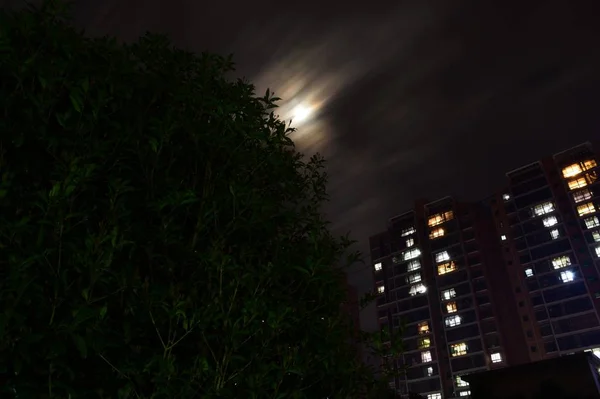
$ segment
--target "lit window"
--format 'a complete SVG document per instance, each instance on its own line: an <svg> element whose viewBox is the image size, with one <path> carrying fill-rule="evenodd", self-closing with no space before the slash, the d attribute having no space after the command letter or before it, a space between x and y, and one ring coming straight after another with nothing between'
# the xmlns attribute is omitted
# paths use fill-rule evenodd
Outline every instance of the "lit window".
<svg viewBox="0 0 600 399"><path fill-rule="evenodd" d="M406 240L406 247L410 247L414 246L414 239L412 238L410 238Z"/></svg>
<svg viewBox="0 0 600 399"><path fill-rule="evenodd" d="M441 393L432 393L427 395L427 399L442 399Z"/></svg>
<svg viewBox="0 0 600 399"><path fill-rule="evenodd" d="M457 270L457 269L456 265L454 261L450 261L452 262L448 262L438 265L438 274L441 275Z"/></svg>
<svg viewBox="0 0 600 399"><path fill-rule="evenodd" d="M568 181L568 186L570 190L574 190L580 188L582 188L588 185L593 183L597 180L597 176L596 173L587 173L586 175L572 180Z"/></svg>
<svg viewBox="0 0 600 399"><path fill-rule="evenodd" d="M575 176L583 172L596 167L596 161L592 159L593 160L587 160L582 162L569 165L562 169L563 178L567 178Z"/></svg>
<svg viewBox="0 0 600 399"><path fill-rule="evenodd" d="M500 237L502 241L505 241L507 239L506 235L501 235L501 237Z"/></svg>
<svg viewBox="0 0 600 399"><path fill-rule="evenodd" d="M428 334L430 330L429 329L429 325L427 321L423 322L418 323L418 327L417 327L419 335L420 334Z"/></svg>
<svg viewBox="0 0 600 399"><path fill-rule="evenodd" d="M600 246L598 247L596 247L595 250L596 256L600 258Z"/></svg>
<svg viewBox="0 0 600 399"><path fill-rule="evenodd" d="M417 270L421 268L421 264L419 260L413 260L409 262L407 267L407 271L413 271Z"/></svg>
<svg viewBox="0 0 600 399"><path fill-rule="evenodd" d="M597 216L592 216L594 217L589 217L583 220L586 226L586 228L590 229L596 227L600 226L600 223Z"/></svg>
<svg viewBox="0 0 600 399"><path fill-rule="evenodd" d="M568 186L570 190L572 190L584 187L588 185L588 184L585 178L583 177L582 177L568 181Z"/></svg>
<svg viewBox="0 0 600 399"><path fill-rule="evenodd" d="M532 277L534 274L533 269L529 268L525 270L526 277Z"/></svg>
<svg viewBox="0 0 600 399"><path fill-rule="evenodd" d="M594 159L590 159L582 162L583 170L586 171L593 168L597 166L597 164L595 160Z"/></svg>
<svg viewBox="0 0 600 399"><path fill-rule="evenodd" d="M510 200L510 195L506 193L502 195L503 200L506 201Z"/></svg>
<svg viewBox="0 0 600 399"><path fill-rule="evenodd" d="M448 300L453 298L456 297L456 292L454 288L453 288L446 290L442 291L442 299L444 300Z"/></svg>
<svg viewBox="0 0 600 399"><path fill-rule="evenodd" d="M429 337L424 337L419 339L418 348L421 349L429 348L431 344L431 341Z"/></svg>
<svg viewBox="0 0 600 399"><path fill-rule="evenodd" d="M533 214L536 216L538 216L549 213L553 211L554 211L554 204L551 202L544 202L546 203L539 204L532 208Z"/></svg>
<svg viewBox="0 0 600 399"><path fill-rule="evenodd" d="M570 257L566 256L562 256L552 259L552 264L554 268L554 269L558 269L571 265L571 262Z"/></svg>
<svg viewBox="0 0 600 399"><path fill-rule="evenodd" d="M569 178L575 176L579 174L583 171L580 165L576 163L563 168L562 173L564 178Z"/></svg>
<svg viewBox="0 0 600 399"><path fill-rule="evenodd" d="M432 216L428 219L428 226L431 227L438 225L453 219L454 216L452 211L449 211L437 214L436 214Z"/></svg>
<svg viewBox="0 0 600 399"><path fill-rule="evenodd" d="M379 286L377 289L378 293L384 293L385 289L385 287L383 286Z"/></svg>
<svg viewBox="0 0 600 399"><path fill-rule="evenodd" d="M379 271L382 270L382 263L376 263L374 266L375 271Z"/></svg>
<svg viewBox="0 0 600 399"><path fill-rule="evenodd" d="M457 311L457 306L456 302L452 301L454 302L448 302L446 305L447 313L453 313Z"/></svg>
<svg viewBox="0 0 600 399"><path fill-rule="evenodd" d="M459 344L454 344L450 346L451 352L451 357L455 357L467 354L467 344L465 343L457 343Z"/></svg>
<svg viewBox="0 0 600 399"><path fill-rule="evenodd" d="M408 260L416 258L420 256L421 255L421 251L419 249L415 248L404 252L402 255L404 260Z"/></svg>
<svg viewBox="0 0 600 399"><path fill-rule="evenodd" d="M424 284L418 284L411 287L409 293L412 296L425 293L427 290L427 289Z"/></svg>
<svg viewBox="0 0 600 399"><path fill-rule="evenodd" d="M554 240L559 238L560 236L559 230L558 229L554 229L550 231L551 238L554 239Z"/></svg>
<svg viewBox="0 0 600 399"><path fill-rule="evenodd" d="M447 327L454 327L461 324L461 318L459 315L455 315L453 316L448 317L445 319L445 323Z"/></svg>
<svg viewBox="0 0 600 399"><path fill-rule="evenodd" d="M597 230L592 233L593 240L596 242L600 242L600 230Z"/></svg>
<svg viewBox="0 0 600 399"><path fill-rule="evenodd" d="M432 239L439 237L444 236L445 232L445 230L441 227L440 227L432 230L429 235L429 238Z"/></svg>
<svg viewBox="0 0 600 399"><path fill-rule="evenodd" d="M573 198L576 203L591 199L592 195L589 189L584 189L573 193Z"/></svg>
<svg viewBox="0 0 600 399"><path fill-rule="evenodd" d="M455 380L458 387L462 387L469 386L469 383L461 378L461 376L456 376Z"/></svg>
<svg viewBox="0 0 600 399"><path fill-rule="evenodd" d="M566 270L568 271L563 271L560 273L560 277L563 283L570 282L572 282L574 279L574 274L572 271Z"/></svg>
<svg viewBox="0 0 600 399"><path fill-rule="evenodd" d="M470 390L465 390L467 391L461 391L459 392L459 396L464 397L469 396L471 394Z"/></svg>
<svg viewBox="0 0 600 399"><path fill-rule="evenodd" d="M418 273L409 274L406 278L406 282L410 284L411 283L415 283L420 282L422 278L420 273L416 272Z"/></svg>
<svg viewBox="0 0 600 399"><path fill-rule="evenodd" d="M412 227L402 230L401 235L403 237L405 237L413 234L417 231L416 230L414 227Z"/></svg>
<svg viewBox="0 0 600 399"><path fill-rule="evenodd" d="M427 370L427 374L428 376L432 376L433 374L433 367L428 367Z"/></svg>
<svg viewBox="0 0 600 399"><path fill-rule="evenodd" d="M445 251L435 254L435 257L436 263L440 263L446 261L447 261L451 258L450 257L447 251Z"/></svg>
<svg viewBox="0 0 600 399"><path fill-rule="evenodd" d="M589 202L590 203L583 204L577 207L577 211L580 217L581 216L596 212L596 211L595 207L593 203Z"/></svg>
<svg viewBox="0 0 600 399"><path fill-rule="evenodd" d="M431 362L432 360L432 356L430 351L424 351L426 352L421 352L421 358L423 363Z"/></svg>
<svg viewBox="0 0 600 399"><path fill-rule="evenodd" d="M556 216L550 216L543 219L543 223L544 227L550 227L555 225L559 222L558 221Z"/></svg>
<svg viewBox="0 0 600 399"><path fill-rule="evenodd" d="M493 363L497 363L502 362L502 358L500 353L492 353L491 356L491 360Z"/></svg>

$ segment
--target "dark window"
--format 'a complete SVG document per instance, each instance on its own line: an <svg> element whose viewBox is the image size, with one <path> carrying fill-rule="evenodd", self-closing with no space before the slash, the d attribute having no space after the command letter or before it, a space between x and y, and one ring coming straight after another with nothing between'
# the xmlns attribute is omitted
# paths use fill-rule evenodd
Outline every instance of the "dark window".
<svg viewBox="0 0 600 399"><path fill-rule="evenodd" d="M527 330L526 333L526 334L528 338L532 338L533 336L533 335L531 330Z"/></svg>
<svg viewBox="0 0 600 399"><path fill-rule="evenodd" d="M540 326L540 332L543 337L549 336L553 335L552 329L550 324L545 324Z"/></svg>
<svg viewBox="0 0 600 399"><path fill-rule="evenodd" d="M548 315L546 311L547 310L543 308L535 311L535 317L538 322L541 321L548 319Z"/></svg>
<svg viewBox="0 0 600 399"><path fill-rule="evenodd" d="M534 278L529 278L531 279L526 280L526 283L528 291L531 292L535 291L539 289L539 285L538 281Z"/></svg>
<svg viewBox="0 0 600 399"><path fill-rule="evenodd" d="M424 308L402 315L401 317L406 323L410 323L422 320L427 319L430 317L429 310L429 308Z"/></svg>
<svg viewBox="0 0 600 399"><path fill-rule="evenodd" d="M483 276L483 270L480 268L482 267L476 267L471 269L471 278L474 279L478 278Z"/></svg>
<svg viewBox="0 0 600 399"><path fill-rule="evenodd" d="M481 291L486 289L487 288L485 280L481 278L482 279L477 279L472 281L473 287L475 291ZM488 298L487 302L480 302L478 298L478 300L479 304L486 303L490 302Z"/></svg>
<svg viewBox="0 0 600 399"><path fill-rule="evenodd" d="M555 334L562 334L569 333L575 331L593 328L598 326L598 321L595 313L590 314L585 314L564 319L552 322L552 324Z"/></svg>
<svg viewBox="0 0 600 399"><path fill-rule="evenodd" d="M486 362L483 354L479 354L477 355L454 358L451 361L452 370L455 372L474 368L483 367L486 365Z"/></svg>
<svg viewBox="0 0 600 399"><path fill-rule="evenodd" d="M513 196L519 196L540 188L546 186L547 182L545 176L541 176L528 181L512 187ZM518 199L514 199L517 207L525 206L521 204L528 204L532 201L530 197L531 195L520 197L524 200Z"/></svg>
<svg viewBox="0 0 600 399"><path fill-rule="evenodd" d="M572 350L580 347L591 346L595 346L600 345L600 332L596 330L597 331L592 331L578 334L570 335L563 337L557 339L558 345L562 352L563 351Z"/></svg>
<svg viewBox="0 0 600 399"><path fill-rule="evenodd" d="M532 192L519 198L515 199L515 203L517 207L521 208L530 206L548 199L552 198L552 193L550 189L546 187L546 188ZM541 177L537 179L526 185L522 187L523 192L527 192L523 190L531 191L546 185L547 183L545 177Z"/></svg>
<svg viewBox="0 0 600 399"><path fill-rule="evenodd" d="M467 326L454 328L447 330L446 333L447 340L450 342L457 341L478 336L480 332L477 324L473 324ZM471 350L475 349L470 346L469 344L469 349Z"/></svg>
<svg viewBox="0 0 600 399"><path fill-rule="evenodd" d="M538 306L543 304L543 299L541 295L539 294L535 294L537 295L532 295L531 299L532 301L533 306Z"/></svg>
<svg viewBox="0 0 600 399"><path fill-rule="evenodd" d="M570 250L571 248L569 241L570 240L564 239L563 240L555 241L537 248L530 250L532 259L538 259L546 257Z"/></svg>
<svg viewBox="0 0 600 399"><path fill-rule="evenodd" d="M544 344L544 346L545 352L548 353L557 351L557 347L555 342L548 342Z"/></svg>
<svg viewBox="0 0 600 399"><path fill-rule="evenodd" d="M551 318L555 318L565 316L576 313L584 312L593 309L593 305L590 298L586 296L586 297L579 298L559 303L554 305L548 306L548 312Z"/></svg>
<svg viewBox="0 0 600 399"><path fill-rule="evenodd" d="M558 286L544 291L543 296L546 303L554 302L572 297L586 294L587 290L584 282L580 281L566 285Z"/></svg>
<svg viewBox="0 0 600 399"><path fill-rule="evenodd" d="M492 319L486 319L488 320L483 320L481 323L481 327L484 334L486 334L491 333L496 331L495 321Z"/></svg>
<svg viewBox="0 0 600 399"><path fill-rule="evenodd" d="M537 347L535 346L531 346L530 348L531 352L535 352L537 351Z"/></svg>
<svg viewBox="0 0 600 399"><path fill-rule="evenodd" d="M439 378L434 378L412 383L409 384L409 391L416 392L423 392L436 391L440 390L440 382Z"/></svg>
<svg viewBox="0 0 600 399"><path fill-rule="evenodd" d="M518 303L519 307L523 307L524 306L524 302L523 301L519 301Z"/></svg>
<svg viewBox="0 0 600 399"><path fill-rule="evenodd" d="M522 321L529 321L529 319L528 315L523 315L522 319L524 320Z"/></svg>

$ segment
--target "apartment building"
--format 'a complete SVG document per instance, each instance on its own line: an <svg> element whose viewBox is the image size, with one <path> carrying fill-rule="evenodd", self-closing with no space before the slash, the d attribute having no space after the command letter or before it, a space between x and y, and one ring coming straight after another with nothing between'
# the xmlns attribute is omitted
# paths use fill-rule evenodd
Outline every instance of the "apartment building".
<svg viewBox="0 0 600 399"><path fill-rule="evenodd" d="M483 204L470 204L460 203L451 198L445 198L429 203L418 201L413 210L391 219L387 231L370 238L376 289L380 296L377 301L380 326L402 327L405 353L397 362L397 366L406 370L405 376L390 383L399 394L418 393L429 399L467 397L470 393L468 384L461 379L461 375L505 366L514 355L523 352L526 348L524 339L518 334L515 340L504 342L505 335L498 321L505 318L508 311L516 312L516 303L511 307L496 286L498 282L509 282L505 275L496 276L502 269L502 252L490 212Z"/></svg>
<svg viewBox="0 0 600 399"><path fill-rule="evenodd" d="M403 327L405 352L396 365L406 369L404 377L391 382L401 396L415 391L428 399L443 399L470 396L469 385L460 377L467 374L590 350L600 356L600 187L597 177L599 157L587 143L507 173L507 186L485 200L474 203L461 203L452 198L444 198L434 202L417 201L413 209L390 220L387 230L370 238L371 256L376 289L380 296L377 301L380 326Z"/></svg>
<svg viewBox="0 0 600 399"><path fill-rule="evenodd" d="M584 144L508 173L508 187L490 201L503 249L503 258L511 283L506 292L512 292L518 303L518 313L523 333L528 345L528 355L532 361L588 350L600 353L600 277L599 273L600 263L600 185L598 179L598 157L589 144Z"/></svg>

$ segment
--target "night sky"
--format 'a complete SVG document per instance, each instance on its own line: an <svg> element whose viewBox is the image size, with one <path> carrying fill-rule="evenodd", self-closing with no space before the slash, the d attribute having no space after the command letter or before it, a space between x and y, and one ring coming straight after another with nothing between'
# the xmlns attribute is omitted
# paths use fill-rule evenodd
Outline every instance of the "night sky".
<svg viewBox="0 0 600 399"><path fill-rule="evenodd" d="M505 172L600 135L600 26L597 0L438 0L350 2L344 1L218 1L213 4L197 0L78 0L75 7L77 23L91 34L111 34L130 41L148 30L169 34L177 45L195 51L233 52L240 76L250 78L262 92L269 86L286 101L280 112L285 118L296 104L314 105L315 112L293 135L301 152L322 152L329 160L331 202L326 209L337 233L351 231L363 251L368 251L368 236L384 230L389 218L409 209L416 197L436 198L450 194L466 200L482 198L503 184ZM372 288L371 268L360 265L349 273L349 281L364 291ZM363 317L367 328L373 327L373 314ZM0 0L0 4L17 3L21 0Z"/></svg>

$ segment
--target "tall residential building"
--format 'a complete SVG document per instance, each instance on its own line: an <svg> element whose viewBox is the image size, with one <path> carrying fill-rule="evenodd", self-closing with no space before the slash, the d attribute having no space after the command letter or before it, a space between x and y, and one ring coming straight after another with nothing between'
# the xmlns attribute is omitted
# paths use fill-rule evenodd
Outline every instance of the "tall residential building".
<svg viewBox="0 0 600 399"><path fill-rule="evenodd" d="M526 340L530 359L537 360L600 347L600 215L600 185L598 179L598 157L589 144L584 144L508 173L508 188L490 202L503 248L503 256L511 284L507 288L517 300L519 321Z"/></svg>
<svg viewBox="0 0 600 399"><path fill-rule="evenodd" d="M396 364L407 371L403 377L391 382L401 396L415 391L428 399L443 399L470 396L469 388L462 375L505 366L520 364L584 350L600 351L600 322L598 310L600 302L600 224L599 220L600 192L596 171L598 158L589 145L585 144L508 173L508 186L497 194L476 203L462 203L448 197L434 202L418 201L412 210L391 219L387 230L370 238L371 256L376 289L380 296L377 301L380 326L401 327L406 351Z"/></svg>
<svg viewBox="0 0 600 399"><path fill-rule="evenodd" d="M430 203L418 202L412 211L391 219L388 230L371 238L370 243L377 291L382 294L377 303L380 324L403 328L405 354L397 360L399 368L406 369L405 376L392 383L400 394L418 393L429 399L437 399L469 396L468 384L461 379L461 375L503 366L526 349L525 340L518 335L511 340L504 339L513 335L510 330L504 335L500 321L506 318L507 310L516 311L516 303L511 305L497 288L498 282L507 281L504 274L497 272L502 270L501 250L491 215L484 205L460 203L449 197Z"/></svg>

